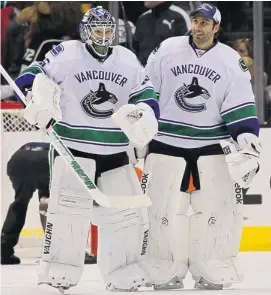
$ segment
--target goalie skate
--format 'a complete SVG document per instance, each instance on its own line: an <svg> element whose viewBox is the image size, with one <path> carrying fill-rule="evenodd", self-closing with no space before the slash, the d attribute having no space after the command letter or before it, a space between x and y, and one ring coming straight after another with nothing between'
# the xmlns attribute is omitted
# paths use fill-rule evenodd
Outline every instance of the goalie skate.
<svg viewBox="0 0 271 295"><path fill-rule="evenodd" d="M163 284L154 284L153 286L154 290L163 290L178 289L182 289L184 287L183 282L184 281L176 277L174 278L168 282Z"/></svg>
<svg viewBox="0 0 271 295"><path fill-rule="evenodd" d="M223 289L223 285L221 284L214 284L209 282L202 277L201 277L198 282L196 282L194 287L195 289L212 290L221 290Z"/></svg>

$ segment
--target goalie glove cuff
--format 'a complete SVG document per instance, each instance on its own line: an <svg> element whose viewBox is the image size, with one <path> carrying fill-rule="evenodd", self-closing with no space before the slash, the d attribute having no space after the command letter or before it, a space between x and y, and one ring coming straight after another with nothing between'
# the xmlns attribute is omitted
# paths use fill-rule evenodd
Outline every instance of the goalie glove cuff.
<svg viewBox="0 0 271 295"><path fill-rule="evenodd" d="M261 146L259 140L255 135L251 134L242 134L238 136L238 143L224 140L221 140L220 143L225 155L229 170L230 175L233 180L239 184L241 188L246 188L250 187L254 177L258 173L260 165L259 164L259 157Z"/></svg>
<svg viewBox="0 0 271 295"><path fill-rule="evenodd" d="M245 133L238 135L237 140L238 145L241 151L243 150L243 153L246 152L249 154L259 157L259 156L261 152L262 148L259 138L255 135L251 133Z"/></svg>

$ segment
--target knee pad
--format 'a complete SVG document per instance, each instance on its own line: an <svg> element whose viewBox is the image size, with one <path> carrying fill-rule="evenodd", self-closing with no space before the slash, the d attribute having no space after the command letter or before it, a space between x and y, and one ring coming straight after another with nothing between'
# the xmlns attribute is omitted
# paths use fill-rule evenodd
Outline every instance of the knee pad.
<svg viewBox="0 0 271 295"><path fill-rule="evenodd" d="M57 157L54 163L52 176L51 189L47 214L47 219L39 278L40 283L49 283L53 285L60 283L67 286L77 284L83 270L85 251L88 235L91 217L93 201L87 191L73 173L71 169L64 161L61 157ZM82 158L76 158L79 163L90 178L94 180L96 164L94 160Z"/></svg>
<svg viewBox="0 0 271 295"><path fill-rule="evenodd" d="M189 218L185 215L188 210L190 202L190 193L180 192L184 171L185 171L186 163L184 159L163 155L155 154L151 154L147 157L141 181L142 188L152 201L152 205L148 209L150 228L149 240L146 257L144 259L150 282L154 284L162 284L170 281L173 277L184 278L188 268L188 246Z"/></svg>
<svg viewBox="0 0 271 295"><path fill-rule="evenodd" d="M191 193L191 206L196 213L190 217L189 256L189 268L193 276L198 279L201 276L213 283L223 283L222 281L229 283L236 282L236 278L241 279L235 264L235 258L238 253L242 229L242 206L242 191L239 186L231 180L225 160L224 155L217 155L213 156L204 156L199 158L198 163L198 168L200 180L200 189ZM220 279L215 279L209 273L210 268L218 274L220 271ZM239 275L231 274L232 272Z"/></svg>
<svg viewBox="0 0 271 295"><path fill-rule="evenodd" d="M98 226L98 254L97 261L106 284L111 284L118 288L127 289L133 287L135 282L144 280L144 274L137 264L145 253L149 227L147 209L144 207L137 209L129 209L123 210L111 208L95 207L94 214L96 215L95 222ZM102 173L98 181L98 186L103 193L113 195L127 195L142 194L140 183L134 168L130 165L127 165Z"/></svg>

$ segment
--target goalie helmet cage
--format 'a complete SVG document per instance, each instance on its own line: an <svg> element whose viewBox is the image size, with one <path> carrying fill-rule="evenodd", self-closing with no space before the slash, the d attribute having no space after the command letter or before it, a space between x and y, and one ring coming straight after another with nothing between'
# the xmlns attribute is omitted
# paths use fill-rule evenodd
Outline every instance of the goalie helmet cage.
<svg viewBox="0 0 271 295"><path fill-rule="evenodd" d="M14 199L14 191L6 172L7 168L7 164L12 155L24 144L30 142L48 142L48 140L42 132L38 131L35 127L31 125L24 119L22 114L23 110L23 105L19 102L1 102L1 184L2 182L1 189L1 228L6 217L7 211L9 206ZM15 249L15 253L22 258L40 257L43 238L43 232L38 211L39 205L37 192L35 192L31 201L30 201L27 213L25 225L21 233L18 244ZM89 253L96 254L97 252L97 228L92 226L90 229L90 233L87 248Z"/></svg>

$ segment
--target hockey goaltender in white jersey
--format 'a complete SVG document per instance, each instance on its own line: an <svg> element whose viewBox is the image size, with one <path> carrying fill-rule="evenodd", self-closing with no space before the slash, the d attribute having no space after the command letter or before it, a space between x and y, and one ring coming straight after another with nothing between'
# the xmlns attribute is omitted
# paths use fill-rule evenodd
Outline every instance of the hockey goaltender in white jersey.
<svg viewBox="0 0 271 295"><path fill-rule="evenodd" d="M79 29L82 41L70 41L64 42L52 49L46 56L44 61L31 64L15 81L22 90L33 88L27 95L31 99L24 112L25 118L31 123L41 128L48 127L58 121L53 127L62 138L86 173L97 185L104 194L118 196L142 195L141 187L134 169L129 163L126 151L130 140L138 146L145 146L158 131L159 108L155 91L144 70L133 53L122 46L110 46L115 36L116 22L109 12L98 6L88 11L81 22ZM98 262L107 290L135 290L145 282L145 274L138 265L143 256L142 249L148 230L147 208L121 210L93 206L93 201L61 157L55 155L52 149L50 161L56 156L52 170L52 177L49 206L47 216L47 226L39 274L39 284L48 284L64 290L77 285L83 272L85 247L91 222L99 225Z"/></svg>
<svg viewBox="0 0 271 295"><path fill-rule="evenodd" d="M236 262L242 230L242 187L249 187L253 178L259 169L260 144L258 139L259 127L249 73L243 60L233 49L217 41L215 37L219 29L221 14L213 4L204 4L192 13L192 31L191 36L169 38L153 51L147 62L146 71L159 95L160 114L158 134L150 144L142 179L142 188L152 200L152 206L148 208L150 221L149 242L145 259L150 277L149 285L154 285L154 289L165 289L182 288L185 275L189 269L195 281L195 287L205 289L220 289L233 283L239 282L242 278ZM186 216L190 204L194 212L192 216Z"/></svg>
<svg viewBox="0 0 271 295"><path fill-rule="evenodd" d="M195 49L191 43L191 38L186 36L171 38L163 42L161 46L153 52L148 61L147 71L156 90L159 94L159 102L161 113L159 120L159 131L158 136L155 140L171 145L186 148L196 148L219 143L220 139L236 138L240 133L249 132L257 135L258 129L258 122L253 94L250 82L250 74L243 60L236 51L219 42L212 48L205 52Z"/></svg>
<svg viewBox="0 0 271 295"><path fill-rule="evenodd" d="M30 84L37 73L43 73L49 76L57 83L61 85L62 93L61 95L60 106L62 113L62 117L61 121L54 125L54 129L62 138L68 147L84 152L96 154L103 154L107 155L126 151L130 140L125 135L120 128L118 128L111 118L111 115L123 105L129 103L136 103L142 101L148 102L151 106L157 104L155 94L152 86L146 77L144 70L133 53L122 46L116 46L110 49L111 53L103 63L92 57L87 47L80 41L65 41L47 53L44 61L31 64L20 76L16 81L19 86Z"/></svg>

